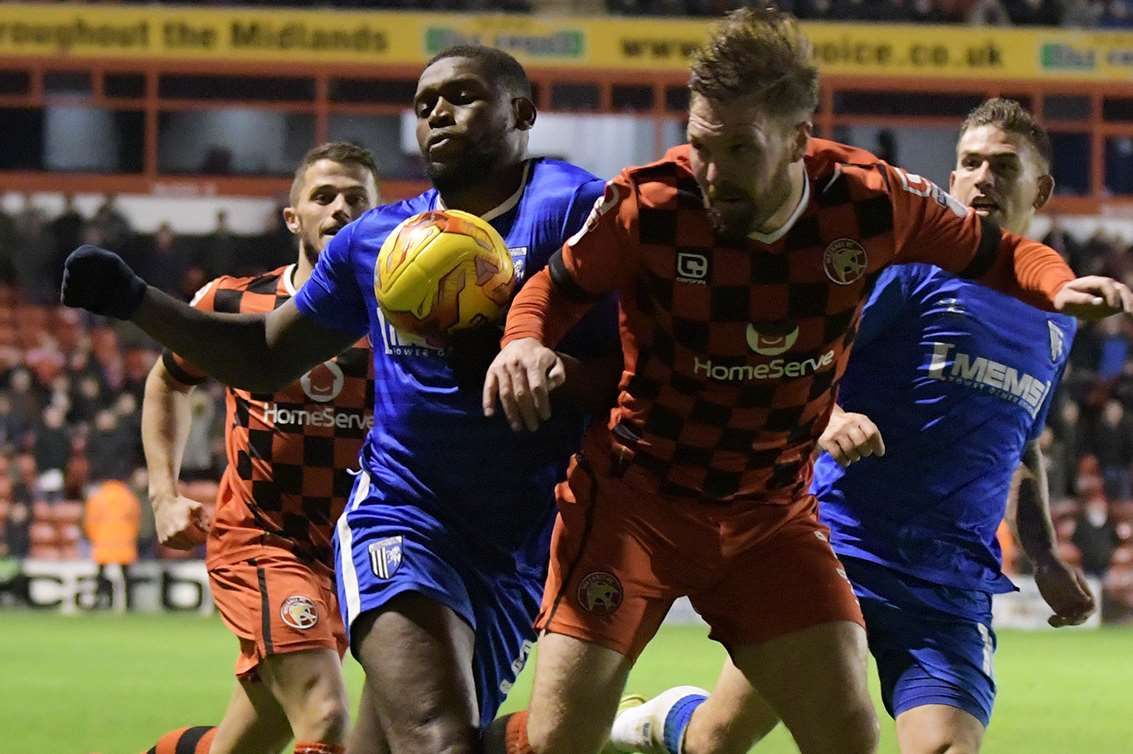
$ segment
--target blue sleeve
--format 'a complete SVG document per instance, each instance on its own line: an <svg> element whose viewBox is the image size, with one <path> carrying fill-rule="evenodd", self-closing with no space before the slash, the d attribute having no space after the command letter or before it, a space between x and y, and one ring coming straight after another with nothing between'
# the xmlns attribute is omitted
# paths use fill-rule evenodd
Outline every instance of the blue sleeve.
<svg viewBox="0 0 1133 754"><path fill-rule="evenodd" d="M367 332L369 325L366 302L356 280L351 262L351 251L355 232L362 221L358 221L348 226L333 237L321 254L312 275L295 296L295 302L301 314L325 328L355 334L360 337Z"/></svg>
<svg viewBox="0 0 1133 754"><path fill-rule="evenodd" d="M1069 319L1067 327L1068 332L1066 341L1062 346L1061 362L1044 399L1034 419L1027 439L1028 443L1035 441L1041 436L1046 424L1046 420L1055 394L1061 382L1068 364L1068 356L1077 328L1077 320Z"/></svg>
<svg viewBox="0 0 1133 754"><path fill-rule="evenodd" d="M575 326L559 345L557 349L580 358L591 358L604 356L615 353L620 347L618 328L618 302L616 294L611 293L600 299ZM598 179L580 185L576 190L564 221L558 244L559 249L577 232L588 219L593 208L604 197L606 182Z"/></svg>
<svg viewBox="0 0 1133 754"><path fill-rule="evenodd" d="M916 272L919 265L892 265L883 270L877 279L863 308L860 324L854 342L854 348L861 348L889 329L899 318L909 299L909 286L907 278Z"/></svg>

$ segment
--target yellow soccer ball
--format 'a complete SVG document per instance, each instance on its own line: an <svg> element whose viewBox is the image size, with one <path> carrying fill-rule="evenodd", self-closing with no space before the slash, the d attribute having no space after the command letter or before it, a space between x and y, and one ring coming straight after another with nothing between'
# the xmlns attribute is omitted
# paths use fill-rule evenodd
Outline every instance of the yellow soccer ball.
<svg viewBox="0 0 1133 754"><path fill-rule="evenodd" d="M418 336L433 344L442 344L449 335L498 322L517 284L514 265L504 240L490 224L477 216L458 210L435 210L417 214L403 221L386 238L378 254L374 283L376 299L387 321L400 331Z"/></svg>

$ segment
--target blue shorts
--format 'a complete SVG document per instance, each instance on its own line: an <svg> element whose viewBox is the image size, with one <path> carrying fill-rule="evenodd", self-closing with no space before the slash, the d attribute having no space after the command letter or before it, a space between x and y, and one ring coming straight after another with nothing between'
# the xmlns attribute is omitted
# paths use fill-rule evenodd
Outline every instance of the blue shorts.
<svg viewBox="0 0 1133 754"><path fill-rule="evenodd" d="M987 613L980 619L967 619L938 609L939 602L956 597L956 589L931 585L861 559L842 557L843 562L859 600L866 625L870 650L877 663L883 701L889 714L895 718L903 712L923 705L938 704L958 708L974 716L986 727L989 722L996 694L993 665L996 638L990 622L990 595L969 592L959 596L966 602L987 600Z"/></svg>
<svg viewBox="0 0 1133 754"><path fill-rule="evenodd" d="M519 572L513 563L490 566L470 558L466 538L454 533L432 514L416 506L390 503L390 494L364 472L359 475L347 509L337 523L334 541L339 606L349 637L353 622L363 613L380 608L398 595L407 592L422 594L450 608L472 627L476 639L473 666L482 728L491 723L534 646L536 635L532 625L542 598L545 574Z"/></svg>

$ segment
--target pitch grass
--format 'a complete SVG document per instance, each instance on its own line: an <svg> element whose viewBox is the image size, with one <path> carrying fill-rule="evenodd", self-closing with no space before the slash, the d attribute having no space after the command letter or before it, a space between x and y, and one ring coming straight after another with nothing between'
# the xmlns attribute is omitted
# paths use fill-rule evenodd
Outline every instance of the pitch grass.
<svg viewBox="0 0 1133 754"><path fill-rule="evenodd" d="M149 747L160 733L184 724L214 723L220 719L230 687L235 644L216 617L156 615L62 617L54 614L0 611L0 754L135 754ZM1001 632L997 664L1000 686L999 703L983 749L991 754L1128 754L1133 751L1133 629L1112 628L1093 632ZM650 694L681 682L711 687L724 655L697 627L667 627L648 648L631 677L630 689ZM797 751L781 728L755 750L761 754L778 754ZM513 693L507 709L524 706L530 687L530 667ZM896 753L891 721L882 712L882 752ZM356 696L362 679L358 666L349 659L347 677L352 694Z"/></svg>

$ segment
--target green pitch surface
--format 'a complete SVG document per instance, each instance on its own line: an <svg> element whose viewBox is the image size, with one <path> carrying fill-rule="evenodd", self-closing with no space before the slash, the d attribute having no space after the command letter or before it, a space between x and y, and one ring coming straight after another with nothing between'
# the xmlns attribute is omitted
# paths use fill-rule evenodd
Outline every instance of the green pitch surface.
<svg viewBox="0 0 1133 754"><path fill-rule="evenodd" d="M0 613L0 748L3 754L133 754L150 747L160 733L182 725L213 723L219 721L230 687L235 644L217 618L173 616L69 616L5 611ZM1108 629L1096 631L1024 633L1002 632L997 657L1000 697L984 750L992 754L1127 754L1133 750L1133 629ZM648 694L685 682L710 688L724 656L699 627L667 627L648 648L631 677L630 689ZM797 751L781 728L756 749L761 754L778 754ZM524 706L530 686L529 671L514 690L508 709ZM896 752L891 721L882 713L882 752ZM362 679L358 666L350 659L346 676L356 697Z"/></svg>

